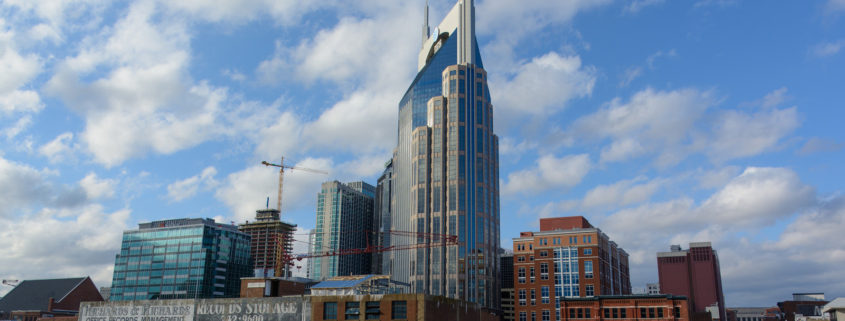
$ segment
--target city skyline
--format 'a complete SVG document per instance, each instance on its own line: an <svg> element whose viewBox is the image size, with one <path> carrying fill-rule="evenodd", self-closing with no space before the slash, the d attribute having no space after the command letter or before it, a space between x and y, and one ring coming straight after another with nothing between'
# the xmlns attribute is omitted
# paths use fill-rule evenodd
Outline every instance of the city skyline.
<svg viewBox="0 0 845 321"><path fill-rule="evenodd" d="M47 3L9 0L0 5L0 162L0 225L0 261L5 267L0 278L29 279L90 275L98 286L108 286L122 232L144 222L186 217L211 217L220 222L244 223L276 195L278 173L259 164L284 157L299 166L329 171L329 178L293 171L286 173L282 220L300 226L300 241L313 228L317 193L325 180L376 182L397 145L397 104L417 71L424 2L369 1L364 3L275 1L189 2L141 1L123 5L83 0ZM708 241L719 251L726 306L770 305L795 292L825 292L832 297L842 296L843 240L835 238L844 227L845 134L839 127L845 79L845 6L838 0L760 6L736 1L593 1L512 3L500 0L476 1L478 46L484 57L499 144L501 246L506 248L518 232L536 230L541 217L584 215L629 253L633 288L659 281L654 254L673 244ZM431 1L430 14L433 21L445 16L456 0Z"/></svg>

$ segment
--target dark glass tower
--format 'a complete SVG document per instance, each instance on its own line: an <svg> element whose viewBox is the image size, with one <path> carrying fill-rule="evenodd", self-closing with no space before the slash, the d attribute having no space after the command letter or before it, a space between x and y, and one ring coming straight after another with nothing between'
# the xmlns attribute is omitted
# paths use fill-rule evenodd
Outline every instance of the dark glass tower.
<svg viewBox="0 0 845 321"><path fill-rule="evenodd" d="M408 251L390 251L384 263L395 280L409 283L412 292L442 295L478 303L489 308L498 308L500 269L498 260L499 232L498 140L493 130L493 111L487 84L487 76L481 60L474 34L474 8L472 0L460 0L429 36L427 22L423 28L425 35L419 58L419 72L399 104L398 144L393 157L393 192L391 196L391 230L430 234L435 237L392 237L389 244L398 246L419 243L434 243L427 247ZM457 235L460 245L448 245L435 234Z"/></svg>

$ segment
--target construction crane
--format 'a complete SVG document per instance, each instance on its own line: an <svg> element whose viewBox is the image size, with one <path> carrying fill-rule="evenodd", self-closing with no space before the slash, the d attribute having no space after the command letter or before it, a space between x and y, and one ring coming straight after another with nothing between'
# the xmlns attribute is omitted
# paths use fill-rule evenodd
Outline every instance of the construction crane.
<svg viewBox="0 0 845 321"><path fill-rule="evenodd" d="M286 265L294 266L294 260L299 261L303 259L333 256L350 255L370 253L375 253L404 250L462 245L457 235L400 231L387 230L383 232L371 232L363 231L367 234L368 242L367 248L360 248L329 250L324 252L316 253L285 255L284 260ZM369 244L369 234L387 234L393 237L404 237L417 238L416 242L409 244L386 246L373 245ZM301 266L296 267L301 269Z"/></svg>
<svg viewBox="0 0 845 321"><path fill-rule="evenodd" d="M324 171L295 166L286 165L284 162L284 157L282 156L279 164L270 163L266 161L262 161L261 164L270 167L270 166L279 168L279 179L277 203L277 209L281 216L281 206L282 200L283 182L284 172L285 168L292 170L300 170L315 173L323 174L327 175L328 173Z"/></svg>

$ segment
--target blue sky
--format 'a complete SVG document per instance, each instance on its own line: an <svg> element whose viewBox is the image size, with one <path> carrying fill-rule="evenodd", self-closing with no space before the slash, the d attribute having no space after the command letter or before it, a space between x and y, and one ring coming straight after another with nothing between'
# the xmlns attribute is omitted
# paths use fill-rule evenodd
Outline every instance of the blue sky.
<svg viewBox="0 0 845 321"><path fill-rule="evenodd" d="M539 217L584 215L631 254L631 282L636 288L657 280L655 252L668 250L668 245L710 240L719 252L727 306L770 306L796 292L824 291L829 297L844 296L845 243L840 233L845 227L843 103L845 96L845 4L842 0L760 3L723 0L685 1L526 1L478 0L476 33L489 76L500 148L502 247L509 248L520 231L537 230ZM250 220L268 197L275 203L277 172L259 164L284 157L292 164L329 171L327 176L295 171L286 174L283 217L306 232L314 226L315 201L321 181L330 180L375 182L396 143L397 103L414 76L421 35L423 1L194 0L190 1L8 0L0 4L0 267L0 279L26 279L91 275L98 286L108 286L122 231L149 220L183 217L212 217L225 222ZM454 2L431 1L431 24L436 24Z"/></svg>

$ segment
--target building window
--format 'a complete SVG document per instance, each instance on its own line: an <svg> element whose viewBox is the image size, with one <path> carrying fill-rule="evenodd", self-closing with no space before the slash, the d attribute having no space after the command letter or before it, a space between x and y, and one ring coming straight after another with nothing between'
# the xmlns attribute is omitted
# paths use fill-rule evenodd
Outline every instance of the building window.
<svg viewBox="0 0 845 321"><path fill-rule="evenodd" d="M603 317L607 319L608 318L610 318L610 309L608 308L603 308Z"/></svg>
<svg viewBox="0 0 845 321"><path fill-rule="evenodd" d="M527 312L519 312L519 321L527 321Z"/></svg>
<svg viewBox="0 0 845 321"><path fill-rule="evenodd" d="M531 315L531 321L536 321L536 312L533 312L532 310Z"/></svg>
<svg viewBox="0 0 845 321"><path fill-rule="evenodd" d="M651 307L652 308L648 308L648 317L651 318L655 318L655 308Z"/></svg>
<svg viewBox="0 0 845 321"><path fill-rule="evenodd" d="M367 302L366 303L366 311L365 319L376 319L376 320L380 318L380 302L378 301L369 301Z"/></svg>
<svg viewBox="0 0 845 321"><path fill-rule="evenodd" d="M531 302L531 306L536 305L536 294L535 289L531 289L531 298L530 296Z"/></svg>
<svg viewBox="0 0 845 321"><path fill-rule="evenodd" d="M542 310L542 314L541 319L543 321L550 321L550 311L548 310Z"/></svg>
<svg viewBox="0 0 845 321"><path fill-rule="evenodd" d="M407 302L405 301L392 301L392 305L391 312L392 314L391 319L407 319Z"/></svg>
<svg viewBox="0 0 845 321"><path fill-rule="evenodd" d="M591 236L583 236L583 241L586 245L587 244L591 243Z"/></svg>
<svg viewBox="0 0 845 321"><path fill-rule="evenodd" d="M590 248L585 248L583 251L584 255L592 255L592 249Z"/></svg>
<svg viewBox="0 0 845 321"><path fill-rule="evenodd" d="M627 318L627 309L623 308L621 308L620 311L620 317L623 318Z"/></svg>
<svg viewBox="0 0 845 321"><path fill-rule="evenodd" d="M550 303L549 294L549 287L547 286L542 286L541 289L541 303L546 304Z"/></svg>
<svg viewBox="0 0 845 321"><path fill-rule="evenodd" d="M680 314L680 309L679 307L675 307L673 308L674 316L675 318L679 318L681 317Z"/></svg>
<svg viewBox="0 0 845 321"><path fill-rule="evenodd" d="M577 318L584 318L583 308L577 308L576 310L577 314Z"/></svg>
<svg viewBox="0 0 845 321"><path fill-rule="evenodd" d="M360 303L358 302L346 302L345 305L345 319L348 320L357 320L359 319L360 311L359 306L360 308Z"/></svg>
<svg viewBox="0 0 845 321"><path fill-rule="evenodd" d="M659 318L663 318L664 316L664 310L661 306L661 308L657 308L657 317Z"/></svg>
<svg viewBox="0 0 845 321"><path fill-rule="evenodd" d="M588 308L583 309L585 310L585 318L591 318L591 310L592 309Z"/></svg>
<svg viewBox="0 0 845 321"><path fill-rule="evenodd" d="M324 306L323 317L324 320L336 320L337 318L337 302L324 302Z"/></svg>
<svg viewBox="0 0 845 321"><path fill-rule="evenodd" d="M638 317L642 318L646 318L647 317L646 308L640 308L640 316Z"/></svg>
<svg viewBox="0 0 845 321"><path fill-rule="evenodd" d="M519 295L519 305L521 306L525 306L527 301L526 300L526 290L524 289L520 289L519 292L518 297Z"/></svg>
<svg viewBox="0 0 845 321"><path fill-rule="evenodd" d="M592 279L593 277L593 262L588 260L586 261L584 261L584 266L585 278L588 279Z"/></svg>
<svg viewBox="0 0 845 321"><path fill-rule="evenodd" d="M546 263L541 263L540 266L541 280L548 280L549 278L548 274L549 274L548 268L548 264Z"/></svg>
<svg viewBox="0 0 845 321"><path fill-rule="evenodd" d="M545 251L540 251L540 254L539 252L540 257L546 257L548 256L548 252L544 250Z"/></svg>
<svg viewBox="0 0 845 321"><path fill-rule="evenodd" d="M522 284L526 283L525 267L519 267L518 270L518 283L522 283Z"/></svg>
<svg viewBox="0 0 845 321"><path fill-rule="evenodd" d="M523 262L525 261L525 257L523 256L518 256L517 259L518 262Z"/></svg>

